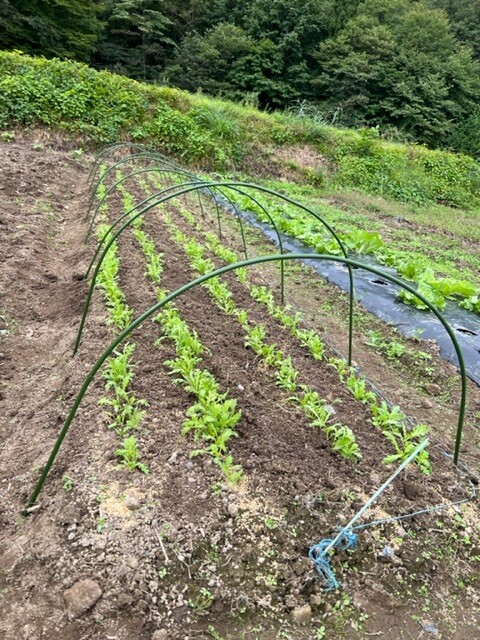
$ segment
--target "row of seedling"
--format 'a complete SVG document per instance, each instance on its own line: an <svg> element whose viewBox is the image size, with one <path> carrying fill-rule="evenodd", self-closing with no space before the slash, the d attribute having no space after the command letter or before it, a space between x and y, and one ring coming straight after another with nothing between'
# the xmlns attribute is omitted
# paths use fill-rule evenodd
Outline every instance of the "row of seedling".
<svg viewBox="0 0 480 640"><path fill-rule="evenodd" d="M96 284L103 292L108 313L107 322L121 330L130 324L134 312L127 305L122 291L118 283L120 263L118 252L118 244L114 242L105 257L98 275ZM99 224L97 228L97 236L100 241L107 232L109 228L107 215L108 207L105 201L100 208ZM101 183L98 190L98 197L102 197L106 189L105 185Z"/></svg>
<svg viewBox="0 0 480 640"><path fill-rule="evenodd" d="M187 392L195 397L195 403L186 410L186 418L182 426L182 435L192 432L194 442L202 444L192 452L192 456L206 454L211 456L229 482L234 483L239 481L242 476L242 468L235 464L228 450L229 440L238 434L234 430L241 417L235 399L228 397L228 392L222 393L218 382L208 370L199 366L202 361L202 355L208 351L200 341L198 335L181 317L177 308L171 302L154 318L161 327L163 334L156 344L159 347L164 340L168 340L175 348L175 358L163 362L176 384L180 384ZM146 261L145 275L156 288L156 295L159 300L166 296L167 292L159 287L163 271L162 254L157 252L152 238L142 229L143 221L140 216L132 223L134 227L133 232ZM122 184L120 190L123 197L123 207L125 212L130 211L134 205L132 196Z"/></svg>
<svg viewBox="0 0 480 640"><path fill-rule="evenodd" d="M428 427L422 423L410 428L407 418L396 406L390 407L372 391L368 389L366 380L353 368L349 367L345 360L330 358L327 363L337 369L340 378L354 397L370 409L372 416L372 422L382 433L395 449L395 453L388 456L383 460L385 464L406 459L422 439L427 435ZM326 350L325 345L320 337L314 330L301 327L302 316L299 312L292 313L288 306L282 307L276 303L272 292L264 286L249 285L251 297L265 306L270 315L290 331L291 335L298 339L301 346L307 348L313 358L319 361L325 357ZM199 273L207 273L215 269L215 265L204 257L204 248L194 240L187 238L180 230L172 230L174 239L183 246L191 258L191 266ZM206 232L207 247L216 255L229 264L238 262L238 258L234 251L222 246L218 238L211 232ZM217 299L217 303L224 312L232 314L232 310L236 308L231 294L225 286L217 284L213 293ZM261 336L262 329L248 339L254 343L259 342L258 349L263 349L267 359L275 359L275 349L270 345L261 346L265 336ZM425 474L431 472L428 452L424 450L418 458L417 463ZM201 227L190 213L182 210L182 216L200 232ZM288 380L293 377L287 360L282 369L282 379ZM339 441L351 441L350 435L340 431ZM239 281L246 284L245 274L241 273ZM310 390L306 389L306 399L311 397ZM348 367L348 376L344 375L345 367Z"/></svg>
<svg viewBox="0 0 480 640"><path fill-rule="evenodd" d="M349 367L344 359L328 358L328 364L334 367L339 374L340 380L344 383L355 399L361 402L370 409L372 416L372 422L395 448L396 453L385 458L383 463L387 464L397 461L402 461L408 457L418 444L420 440L425 438L429 428L421 423L410 429L406 416L395 405L390 409L385 401L381 401L377 395L369 388L366 380L353 367ZM301 345L307 347L311 355L318 360L324 358L326 351L325 345L318 334L312 329L299 328L298 325L302 318L300 314L296 313L292 315L275 303L273 293L265 287L259 287L254 285L250 289L252 297L265 305L271 316L290 330L292 335L298 339ZM428 452L423 450L417 459L417 463L426 474L430 472Z"/></svg>
<svg viewBox="0 0 480 640"><path fill-rule="evenodd" d="M114 356L108 359L101 376L106 380L105 389L110 395L102 398L99 404L107 409L108 427L116 432L122 440L115 454L120 460L120 465L130 470L138 469L148 474L148 467L142 463L137 440L135 435L145 414L146 400L137 399L130 386L134 376L134 367L132 360L135 344L126 344L122 351L117 351ZM133 312L128 306L118 282L120 263L116 241L109 249L97 278L97 283L103 293L108 313L107 322L122 331L131 321ZM104 202L100 208L100 223L97 229L97 235L100 240L108 230L107 217L108 205ZM102 198L105 186L102 182L98 191L98 197Z"/></svg>
<svg viewBox="0 0 480 640"><path fill-rule="evenodd" d="M388 456L384 460L385 464L406 459L428 432L428 427L422 423L410 428L406 417L397 406L389 407L386 402L381 400L368 386L366 381L353 367L349 367L345 360L341 359L329 358L328 363L336 369L340 378L355 398L367 406L371 411L373 424L380 429L386 438L394 447L396 453ZM273 292L263 286L251 285L249 287L252 298L264 305L272 317L278 321L285 327L290 330L291 334L298 339L301 345L307 348L314 359L319 360L325 356L325 346L319 335L314 330L298 327L303 317L297 312L292 314L287 307L282 307L275 302ZM205 234L208 248L216 255L229 264L238 262L238 256L232 250L222 246L218 238L211 231ZM428 452L423 450L417 459L417 463L425 474L431 472ZM200 232L201 228L190 213L182 211L182 216Z"/></svg>
<svg viewBox="0 0 480 640"><path fill-rule="evenodd" d="M112 429L123 439L120 447L114 452L121 460L120 464L130 470L138 469L144 473L148 473L148 467L140 461L140 454L135 434L139 428L140 424L146 413L144 407L148 406L147 401L137 398L129 386L134 376L134 367L131 359L136 345L127 343L122 351L116 352L116 355L108 360L102 376L106 381L105 389L111 393L110 397L103 397L98 404L107 408L107 416L109 420L108 428Z"/></svg>
<svg viewBox="0 0 480 640"><path fill-rule="evenodd" d="M265 287L253 285L248 285L246 268L240 268L235 271L235 276L240 283L248 286L252 298L266 307L272 317L278 321L294 335L303 347L307 348L314 359L321 360L325 352L325 346L315 330L299 327L302 317L300 313L291 313L288 305L282 307L276 304L273 293ZM193 228L204 236L206 247L215 255L227 264L233 264L239 261L237 254L232 250L224 246L213 232L209 231L205 232L191 212L185 209L180 209L180 213ZM158 179L152 173L149 178L156 187L160 186ZM192 254L191 257L203 257L203 249L199 246L197 250L198 255ZM195 242L192 240L192 249L195 253ZM148 192L145 182L141 186ZM213 270L215 265L211 262ZM183 240L180 235L179 241Z"/></svg>
<svg viewBox="0 0 480 640"><path fill-rule="evenodd" d="M328 364L336 369L341 381L345 384L355 398L370 409L372 416L371 420L374 426L378 428L395 449L395 453L384 458L383 462L387 464L404 461L413 452L420 442L428 436L428 427L424 424L418 424L411 427L406 416L398 406L390 406L368 387L366 380L342 358L329 358ZM416 457L416 463L425 474L432 472L428 453L425 449Z"/></svg>
<svg viewBox="0 0 480 640"><path fill-rule="evenodd" d="M220 468L229 482L234 483L239 481L242 475L241 467L234 464L232 456L228 451L228 444L231 438L238 435L235 429L241 417L241 413L238 409L236 399L228 397L228 392L222 393L215 377L207 370L198 366L202 360L202 355L206 350L196 334L180 316L178 310L170 303L156 318L163 331L163 337L158 340L168 339L175 345L176 357L164 362L177 384L181 384L186 391L194 396L197 401L186 410L186 419L182 426L182 435L192 432L194 443L201 443L201 447L194 450L191 455L209 454Z"/></svg>
<svg viewBox="0 0 480 640"><path fill-rule="evenodd" d="M143 217L138 217L132 223L134 236L140 246L146 262L146 265L144 274L151 283L155 286L160 285L163 272L163 254L157 252L153 241L143 229ZM117 187L122 196L123 204L123 209L125 213L130 211L136 206L133 198L123 184L119 184ZM122 173L117 170L116 175L117 180L122 179Z"/></svg>

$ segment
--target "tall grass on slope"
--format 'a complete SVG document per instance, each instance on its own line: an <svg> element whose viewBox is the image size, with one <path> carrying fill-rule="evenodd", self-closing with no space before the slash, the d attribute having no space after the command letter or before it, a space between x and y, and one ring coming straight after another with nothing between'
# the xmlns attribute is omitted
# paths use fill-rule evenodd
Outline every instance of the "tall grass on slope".
<svg viewBox="0 0 480 640"><path fill-rule="evenodd" d="M283 162L274 154L277 148L283 146L293 153L297 145L310 145L330 161L333 173L325 179L332 183L407 202L426 203L434 201L466 208L480 207L480 165L472 158L443 151L432 151L420 146L395 144L382 140L377 130L341 130L310 119L289 114L270 114L227 102L170 88L144 84L104 71L96 71L80 63L30 57L17 52L0 52L0 127L40 125L79 135L88 143L95 144L124 140L146 142L191 164L207 169L226 170L256 162L262 156L266 167L272 154L276 162ZM299 180L306 180L305 168L295 168ZM292 168L292 161L283 161Z"/></svg>

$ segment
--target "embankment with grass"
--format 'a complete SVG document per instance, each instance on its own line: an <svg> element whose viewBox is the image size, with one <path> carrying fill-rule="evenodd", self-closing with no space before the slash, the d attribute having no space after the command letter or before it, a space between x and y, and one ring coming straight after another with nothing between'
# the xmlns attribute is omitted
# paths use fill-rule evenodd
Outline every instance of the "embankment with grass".
<svg viewBox="0 0 480 640"><path fill-rule="evenodd" d="M343 130L289 114L261 112L253 108L182 91L177 89L144 84L107 72L98 72L83 64L29 57L18 52L0 52L0 126L6 136L13 127L47 127L59 130L83 146L93 146L119 140L128 140L150 144L198 168L221 171L242 171L255 174L275 174L316 186L358 190L367 194L417 205L436 203L472 210L480 209L480 165L472 157L382 140L377 129Z"/></svg>

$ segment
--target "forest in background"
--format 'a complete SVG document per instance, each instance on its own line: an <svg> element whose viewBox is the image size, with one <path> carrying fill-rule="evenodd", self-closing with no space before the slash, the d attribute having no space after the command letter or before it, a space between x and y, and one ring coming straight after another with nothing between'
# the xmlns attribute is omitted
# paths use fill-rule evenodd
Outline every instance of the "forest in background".
<svg viewBox="0 0 480 640"><path fill-rule="evenodd" d="M136 79L212 94L269 110L282 109L320 121L344 127L377 127L384 138L443 147L480 157L480 0L196 0L2 0L0 7L0 48L49 57L69 58Z"/></svg>

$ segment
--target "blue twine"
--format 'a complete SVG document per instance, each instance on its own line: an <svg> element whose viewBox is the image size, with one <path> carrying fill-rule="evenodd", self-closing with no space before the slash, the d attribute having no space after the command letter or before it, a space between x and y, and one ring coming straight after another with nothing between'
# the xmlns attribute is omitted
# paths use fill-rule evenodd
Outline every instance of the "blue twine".
<svg viewBox="0 0 480 640"><path fill-rule="evenodd" d="M334 538L322 540L319 544L310 549L309 555L315 564L317 570L324 579L327 590L338 588L340 584L336 579L330 564L329 552L336 548L343 550L356 547L357 536L353 532L353 526L386 489L395 479L416 457L430 443L427 439L419 444L416 448L402 463L396 470L375 492L371 497L354 516L346 526L342 528Z"/></svg>
<svg viewBox="0 0 480 640"><path fill-rule="evenodd" d="M358 536L354 531L360 531L372 527L403 520L417 516L431 513L467 503L477 498L477 492L472 481L467 477L471 491L470 495L459 500L435 505L405 514L375 520L353 527L342 529L337 529L338 533L336 537L324 539L310 548L309 553L309 557L315 565L315 569L323 579L325 592L340 588L341 584L337 579L331 565L331 556L330 551L333 549L341 551L350 549L354 550L357 548ZM460 469L456 469L466 474L469 470L464 465L459 465Z"/></svg>
<svg viewBox="0 0 480 640"><path fill-rule="evenodd" d="M324 539L317 544L312 546L309 551L309 556L315 566L316 570L322 578L324 583L324 587L326 591L330 591L339 588L340 584L336 577L330 562L330 550L335 549L341 551L349 549L355 550L357 547L357 542L358 536L351 530L346 530L342 532L340 537L335 539Z"/></svg>

